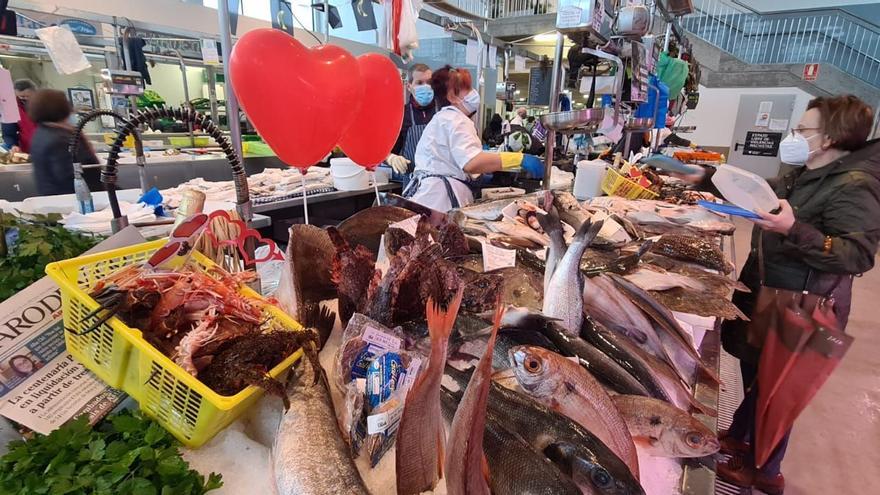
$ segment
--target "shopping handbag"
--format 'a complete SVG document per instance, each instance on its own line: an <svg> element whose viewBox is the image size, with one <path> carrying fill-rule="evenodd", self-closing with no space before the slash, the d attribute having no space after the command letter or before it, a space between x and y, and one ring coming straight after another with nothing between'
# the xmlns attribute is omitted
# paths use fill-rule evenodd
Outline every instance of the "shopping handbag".
<svg viewBox="0 0 880 495"><path fill-rule="evenodd" d="M761 467L766 462L777 445L834 370L851 345L854 339L836 327L827 327L817 323L826 319L824 314L812 319L815 329L800 350L794 355L783 376L775 379L775 391L763 404L759 398L756 411L765 411L756 417L755 458L756 466ZM759 390L763 386L759 369Z"/></svg>

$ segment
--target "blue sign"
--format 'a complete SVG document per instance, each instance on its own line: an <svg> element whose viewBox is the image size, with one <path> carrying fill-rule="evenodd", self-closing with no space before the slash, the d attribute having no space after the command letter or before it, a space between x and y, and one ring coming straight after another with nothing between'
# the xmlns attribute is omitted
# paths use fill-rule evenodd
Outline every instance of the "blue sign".
<svg viewBox="0 0 880 495"><path fill-rule="evenodd" d="M89 23L78 19L64 19L58 24L66 26L75 34L90 36L94 36L97 35L97 31L96 27Z"/></svg>

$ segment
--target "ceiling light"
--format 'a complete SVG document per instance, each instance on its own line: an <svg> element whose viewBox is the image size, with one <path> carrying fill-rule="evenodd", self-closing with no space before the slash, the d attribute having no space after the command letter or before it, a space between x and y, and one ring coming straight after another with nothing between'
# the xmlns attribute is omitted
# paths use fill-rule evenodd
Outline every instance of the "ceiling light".
<svg viewBox="0 0 880 495"><path fill-rule="evenodd" d="M545 33L534 36L534 40L537 42L555 42L557 38L557 32L552 32L550 33Z"/></svg>

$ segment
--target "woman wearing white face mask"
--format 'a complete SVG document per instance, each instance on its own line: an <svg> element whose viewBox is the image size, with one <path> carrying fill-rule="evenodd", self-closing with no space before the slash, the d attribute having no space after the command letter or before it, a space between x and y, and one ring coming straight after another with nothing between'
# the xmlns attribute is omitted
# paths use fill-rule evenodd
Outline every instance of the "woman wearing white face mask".
<svg viewBox="0 0 880 495"><path fill-rule="evenodd" d="M447 66L433 73L431 84L439 110L426 128L416 148L415 167L411 181L404 191L404 196L427 207L443 212L470 204L474 199L466 182L467 174L480 174L520 168L533 177L539 178L543 176L543 165L537 157L520 153L491 153L483 151L480 137L471 117L478 110L480 103L479 93L473 88L470 73L466 70L459 70Z"/></svg>
<svg viewBox="0 0 880 495"><path fill-rule="evenodd" d="M833 297L835 315L841 330L845 328L850 310L853 276L870 270L873 266L880 236L880 140L865 142L872 127L873 113L871 107L855 97L847 96L813 99L798 124L780 146L780 160L799 168L771 182L780 200L778 213L758 212L763 219L755 221L750 254L738 279L751 289L751 293L737 292L732 300L746 316L753 316L761 286ZM739 358L746 395L728 431L719 433L722 443L722 451L733 456L730 460L719 464L717 471L720 478L741 486L753 486L768 494L781 494L785 484L780 469L788 441L787 433L760 470L755 467L750 444L755 425L756 380L761 349L750 345L747 338L748 323L739 320L725 322L722 328L722 341L725 349Z"/></svg>

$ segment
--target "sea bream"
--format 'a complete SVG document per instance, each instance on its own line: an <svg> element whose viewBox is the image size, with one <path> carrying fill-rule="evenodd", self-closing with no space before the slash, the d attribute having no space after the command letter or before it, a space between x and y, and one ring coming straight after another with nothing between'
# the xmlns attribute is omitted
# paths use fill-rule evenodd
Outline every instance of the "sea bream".
<svg viewBox="0 0 880 495"><path fill-rule="evenodd" d="M328 494L369 495L349 452L349 447L344 441L337 422L329 389L323 370L314 367L309 359L301 359L293 370L288 392L291 408L283 415L276 434L272 452L275 480L279 495L321 495Z"/></svg>
<svg viewBox="0 0 880 495"><path fill-rule="evenodd" d="M640 396L618 395L611 398L615 406L626 422L632 437L639 441L648 453L655 456L683 458L701 457L714 454L720 450L720 444L715 434L700 421L684 411L663 401Z"/></svg>
<svg viewBox="0 0 880 495"><path fill-rule="evenodd" d="M583 276L579 267L581 258L585 250L595 238L602 226L602 221L594 222L587 221L583 223L577 231L571 244L562 258L556 266L544 295L542 313L548 317L558 319L569 335L576 336L579 332L580 325L583 320Z"/></svg>
<svg viewBox="0 0 880 495"><path fill-rule="evenodd" d="M587 495L643 495L644 491L625 463L593 434L569 418L546 407L520 394L493 382L490 390L488 404L488 415L497 417L504 427L520 436L534 449L544 454ZM447 367L446 374L462 389L467 382L469 374ZM460 397L461 393L452 393Z"/></svg>
<svg viewBox="0 0 880 495"><path fill-rule="evenodd" d="M448 340L454 326L463 295L463 289L459 288L444 311L432 298L427 301L426 313L431 342L430 355L427 368L420 373L406 397L397 435L396 456L396 469L397 491L399 495L417 494L434 488L443 472L445 441L442 422L440 403L440 386L447 354Z"/></svg>
<svg viewBox="0 0 880 495"><path fill-rule="evenodd" d="M594 434L626 463L633 475L638 479L639 475L638 460L633 440L624 420L612 402L608 394L593 376L578 364L553 352L537 347L519 346L509 350L509 356L516 382L530 396L546 406L569 417Z"/></svg>

